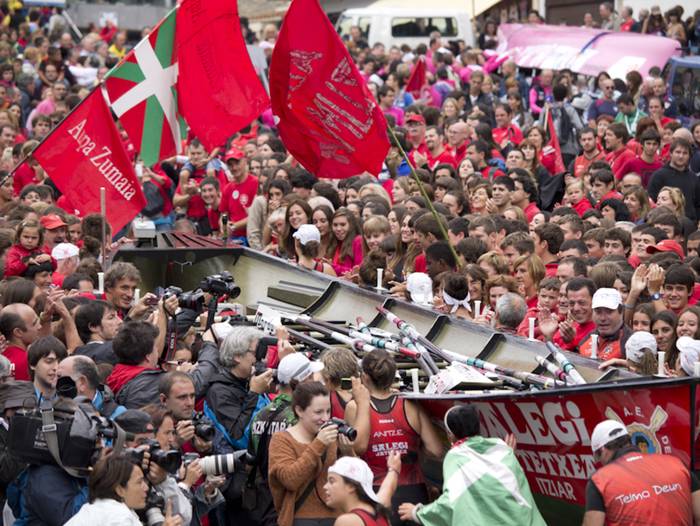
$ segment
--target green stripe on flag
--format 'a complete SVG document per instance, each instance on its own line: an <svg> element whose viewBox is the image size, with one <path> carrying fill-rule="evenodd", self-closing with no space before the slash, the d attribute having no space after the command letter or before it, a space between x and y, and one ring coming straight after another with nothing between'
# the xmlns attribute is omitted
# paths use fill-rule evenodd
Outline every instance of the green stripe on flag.
<svg viewBox="0 0 700 526"><path fill-rule="evenodd" d="M137 63L129 62L124 62L119 66L112 69L104 78L110 78L112 77L121 79L131 81L137 84L143 81L145 78L141 69Z"/></svg>
<svg viewBox="0 0 700 526"><path fill-rule="evenodd" d="M151 166L159 160L162 140L164 113L161 106L155 96L151 96L146 101L146 105L144 115L144 124L140 152L143 161L147 166Z"/></svg>
<svg viewBox="0 0 700 526"><path fill-rule="evenodd" d="M176 12L174 9L166 18L158 29L154 50L163 68L170 67L173 53L175 28L176 24Z"/></svg>

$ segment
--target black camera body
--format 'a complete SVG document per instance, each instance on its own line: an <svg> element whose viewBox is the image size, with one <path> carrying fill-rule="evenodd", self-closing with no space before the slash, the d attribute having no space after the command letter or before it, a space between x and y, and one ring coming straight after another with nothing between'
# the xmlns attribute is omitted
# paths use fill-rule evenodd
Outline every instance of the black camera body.
<svg viewBox="0 0 700 526"><path fill-rule="evenodd" d="M195 428L195 435L205 441L212 441L216 432L215 426L211 420L201 412L195 412L192 418L192 422Z"/></svg>
<svg viewBox="0 0 700 526"><path fill-rule="evenodd" d="M241 290L239 286L235 284L234 279L230 272L224 270L223 272L205 277L200 284L200 289L215 296L221 296L226 295L231 299L236 299L240 294Z"/></svg>
<svg viewBox="0 0 700 526"><path fill-rule="evenodd" d="M350 441L354 441L357 437L357 430L353 427L343 420L338 418L332 418L326 422L325 426L332 425L336 425L338 428L338 433L343 435L347 437Z"/></svg>
<svg viewBox="0 0 700 526"><path fill-rule="evenodd" d="M181 465L182 457L180 451L176 450L170 450L166 451L162 449L159 442L154 439L148 439L145 443L148 447L147 449L143 448L128 448L124 450L124 454L135 464L141 465L143 461L145 452L148 451L150 456L150 461L154 462L159 466L169 473L175 474Z"/></svg>

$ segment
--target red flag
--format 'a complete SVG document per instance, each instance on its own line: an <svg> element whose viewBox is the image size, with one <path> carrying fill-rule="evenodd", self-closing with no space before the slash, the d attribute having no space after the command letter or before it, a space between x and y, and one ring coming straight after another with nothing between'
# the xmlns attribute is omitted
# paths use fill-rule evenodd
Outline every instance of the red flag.
<svg viewBox="0 0 700 526"><path fill-rule="evenodd" d="M385 119L337 33L316 0L293 0L284 20L273 54L270 71L270 84L273 113L279 120L278 126L281 138L289 151L304 167L319 177L332 178L346 178L367 171L375 175L379 173L389 148Z"/></svg>
<svg viewBox="0 0 700 526"><path fill-rule="evenodd" d="M554 126L551 108L546 108L546 132L548 132L550 137L549 140L543 149L543 156L552 157L552 159L554 170L553 174L558 174L564 172L566 169L563 160L555 126Z"/></svg>
<svg viewBox="0 0 700 526"><path fill-rule="evenodd" d="M177 10L176 39L179 74L177 84L179 110L195 134L209 150L224 144L228 138L249 124L270 106L269 98L250 60L242 34L235 0L184 0Z"/></svg>
<svg viewBox="0 0 700 526"><path fill-rule="evenodd" d="M414 66L409 78L405 87L405 91L412 94L416 98L421 98L421 92L426 83L426 71L425 56L420 56Z"/></svg>
<svg viewBox="0 0 700 526"><path fill-rule="evenodd" d="M146 203L143 193L102 93L98 87L33 151L33 156L41 165L69 202L83 214L100 213L100 187L106 188L106 216L114 234L118 231L143 209Z"/></svg>

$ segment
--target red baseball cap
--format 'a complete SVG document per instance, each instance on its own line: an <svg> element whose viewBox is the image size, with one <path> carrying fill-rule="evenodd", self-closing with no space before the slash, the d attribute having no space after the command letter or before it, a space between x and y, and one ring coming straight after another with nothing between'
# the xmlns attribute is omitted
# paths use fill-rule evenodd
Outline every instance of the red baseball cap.
<svg viewBox="0 0 700 526"><path fill-rule="evenodd" d="M55 214L49 214L41 217L40 222L43 227L47 230L52 230L63 227L66 227L67 225L61 218L61 217Z"/></svg>
<svg viewBox="0 0 700 526"><path fill-rule="evenodd" d="M235 148L230 148L226 153L224 159L225 163L232 159L239 160L244 158L245 157L245 153L241 150L237 148L233 147Z"/></svg>
<svg viewBox="0 0 700 526"><path fill-rule="evenodd" d="M426 124L425 118L420 114L411 114L406 120L407 123L411 122L415 122L423 124Z"/></svg>
<svg viewBox="0 0 700 526"><path fill-rule="evenodd" d="M682 260L685 256L684 251L679 243L670 239L666 239L661 241L655 245L649 246L646 249L647 253L651 254L659 252L675 252Z"/></svg>

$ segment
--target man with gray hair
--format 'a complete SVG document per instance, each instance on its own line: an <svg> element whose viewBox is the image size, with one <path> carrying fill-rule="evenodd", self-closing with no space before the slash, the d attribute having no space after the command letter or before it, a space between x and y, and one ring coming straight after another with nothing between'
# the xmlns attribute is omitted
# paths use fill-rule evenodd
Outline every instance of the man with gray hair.
<svg viewBox="0 0 700 526"><path fill-rule="evenodd" d="M525 317L527 313L527 306L523 297L513 293L506 293L499 298L496 304L495 315L495 329L509 333L516 333L518 327Z"/></svg>
<svg viewBox="0 0 700 526"><path fill-rule="evenodd" d="M239 326L232 329L220 345L219 360L222 369L212 378L206 397L205 411L223 433L225 438L230 445L237 449L247 448L252 419L259 410L270 402L266 394L273 379L273 371L268 370L258 375L253 374L256 360L256 348L263 333L255 328Z"/></svg>

